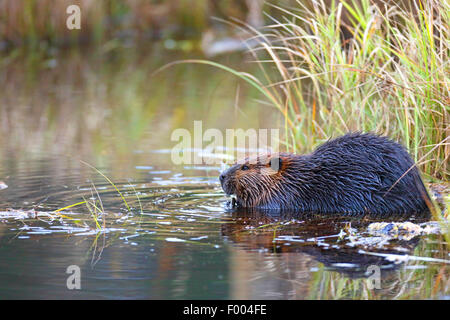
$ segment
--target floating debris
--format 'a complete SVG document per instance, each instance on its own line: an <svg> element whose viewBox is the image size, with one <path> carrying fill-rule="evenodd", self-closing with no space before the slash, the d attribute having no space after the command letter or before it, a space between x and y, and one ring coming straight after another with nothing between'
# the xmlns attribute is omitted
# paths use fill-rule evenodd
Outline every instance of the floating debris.
<svg viewBox="0 0 450 320"><path fill-rule="evenodd" d="M209 237L207 236L198 236L200 237L194 237L189 239L193 241L206 239Z"/></svg>
<svg viewBox="0 0 450 320"><path fill-rule="evenodd" d="M178 238L169 238L171 237L164 239L169 242L185 242L186 240Z"/></svg>
<svg viewBox="0 0 450 320"><path fill-rule="evenodd" d="M392 238L397 238L401 240L409 240L419 235L426 234L435 234L440 233L440 228L437 222L430 222L420 225L410 222L378 222L376 223L372 223L368 226L367 231L372 235L378 235L386 236Z"/></svg>
<svg viewBox="0 0 450 320"><path fill-rule="evenodd" d="M154 170L156 171L149 171L149 174L156 174L154 175L163 174L169 174L172 172L169 170L158 170L160 171Z"/></svg>
<svg viewBox="0 0 450 320"><path fill-rule="evenodd" d="M36 210L18 210L8 209L5 211L0 211L0 219L13 219L20 220L24 219L35 218L39 215L39 216L44 214L39 214L34 211Z"/></svg>
<svg viewBox="0 0 450 320"><path fill-rule="evenodd" d="M140 170L153 170L154 167L152 166L135 166L135 169Z"/></svg>
<svg viewBox="0 0 450 320"><path fill-rule="evenodd" d="M439 258L425 257L415 256L406 254L402 255L396 254L389 254L373 252L369 252L364 250L357 251L361 254L376 256L383 257L387 260L395 263L399 263L409 261L422 261L426 262L443 263L450 264L450 260L440 259Z"/></svg>
<svg viewBox="0 0 450 320"><path fill-rule="evenodd" d="M0 181L0 190L2 190L8 188L8 185L2 181Z"/></svg>

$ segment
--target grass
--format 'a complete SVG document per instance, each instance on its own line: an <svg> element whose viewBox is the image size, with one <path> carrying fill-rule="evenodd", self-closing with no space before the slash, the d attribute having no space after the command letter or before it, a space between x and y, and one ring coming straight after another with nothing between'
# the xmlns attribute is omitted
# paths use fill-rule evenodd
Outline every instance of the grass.
<svg viewBox="0 0 450 320"><path fill-rule="evenodd" d="M60 213L68 209L84 204L88 210L94 222L97 231L105 230L106 226L105 212L102 201L97 189L92 182L91 196L90 200L83 197L83 201L72 204L56 210L51 213L57 215L63 218L73 220L75 220L67 216ZM132 211L122 192L118 188L114 182L99 170L85 161L80 160L81 163L87 166L103 177L114 189L118 194L121 198L127 210L127 213ZM142 215L143 211L140 199L134 187L133 188L136 196L140 207L140 212ZM100 225L100 217L101 215L102 225Z"/></svg>
<svg viewBox="0 0 450 320"><path fill-rule="evenodd" d="M109 178L96 168L93 166L81 160L80 159L81 163L82 163L88 166L102 176L108 183L110 183L120 196L128 211L130 211L130 208L125 198L118 188L116 186ZM140 201L138 197L139 202L140 204ZM95 186L94 187L95 189Z"/></svg>
<svg viewBox="0 0 450 320"><path fill-rule="evenodd" d="M450 139L449 108L450 102L449 77L449 41L450 3L432 0L414 2L409 10L379 2L378 7L370 6L370 0L334 2L328 8L324 1L317 1L312 8L304 6L299 2L298 8L285 9L273 6L285 15L280 20L270 17L273 23L262 30L256 30L246 25L239 26L260 40L260 45L250 50L261 71L257 76L243 73L211 61L189 61L213 65L233 73L257 89L283 116L285 123L284 145L287 150L295 152L305 152L332 137L338 136L350 131L369 131L387 135L405 145L424 174L429 178L448 180L449 175ZM352 36L346 39L342 38L342 27L351 32Z"/></svg>

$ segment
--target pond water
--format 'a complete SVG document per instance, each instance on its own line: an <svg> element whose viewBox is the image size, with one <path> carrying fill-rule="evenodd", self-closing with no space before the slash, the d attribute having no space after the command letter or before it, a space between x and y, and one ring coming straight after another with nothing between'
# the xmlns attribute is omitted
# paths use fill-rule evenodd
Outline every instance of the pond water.
<svg viewBox="0 0 450 320"><path fill-rule="evenodd" d="M193 57L155 47L138 51L109 44L96 51L53 53L42 56L11 54L1 59L0 138L0 298L75 299L340 299L449 298L449 255L444 237L439 234L411 237L389 238L369 235L365 229L371 221L339 216L324 217L231 210L217 180L222 165L175 165L171 160L171 132L179 127L192 131L194 120L202 120L203 128L283 128L283 122L278 113L258 100L260 96L231 75L207 66L182 63L154 75L154 70L169 62ZM81 289L68 289L68 266L79 266ZM242 64L242 56L232 55L222 59L222 63L246 70L253 68L251 64Z"/></svg>

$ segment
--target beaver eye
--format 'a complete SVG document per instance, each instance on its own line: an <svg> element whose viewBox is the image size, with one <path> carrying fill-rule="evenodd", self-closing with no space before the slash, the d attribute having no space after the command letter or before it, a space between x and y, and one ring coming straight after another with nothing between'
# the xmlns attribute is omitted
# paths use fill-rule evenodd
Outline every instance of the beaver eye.
<svg viewBox="0 0 450 320"><path fill-rule="evenodd" d="M243 171L248 170L249 170L249 167L247 165L243 165L241 168L241 170L245 170Z"/></svg>

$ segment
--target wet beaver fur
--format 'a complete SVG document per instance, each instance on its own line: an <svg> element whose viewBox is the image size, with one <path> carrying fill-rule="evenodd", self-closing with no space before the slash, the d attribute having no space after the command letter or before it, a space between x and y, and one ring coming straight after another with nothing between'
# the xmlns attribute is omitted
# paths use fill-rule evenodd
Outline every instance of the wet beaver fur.
<svg viewBox="0 0 450 320"><path fill-rule="evenodd" d="M286 153L268 154L242 160L223 172L220 176L221 185L226 194L236 196L235 204L240 207L268 209L285 209L319 213L344 213L357 214L362 213L385 214L401 214L428 213L430 200L419 173L408 153L403 146L385 137L366 133L350 133L320 145L312 154L298 155Z"/></svg>

